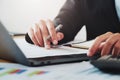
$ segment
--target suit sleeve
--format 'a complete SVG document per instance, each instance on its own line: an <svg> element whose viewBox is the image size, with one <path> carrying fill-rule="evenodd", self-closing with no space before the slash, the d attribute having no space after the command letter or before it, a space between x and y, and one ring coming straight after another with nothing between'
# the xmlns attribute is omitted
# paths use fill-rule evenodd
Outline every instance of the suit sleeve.
<svg viewBox="0 0 120 80"><path fill-rule="evenodd" d="M59 13L56 17L53 22L54 22L55 26L59 25L60 24L64 25L63 26L63 28L59 31L64 33L64 39L59 42L60 44L63 43L73 40L78 31L79 31L84 24L84 19L81 17L83 17L83 13L82 9L83 11L82 7L83 8L82 4L82 0L67 0L59 12ZM32 42L29 37L27 33L25 38L27 42L32 43Z"/></svg>

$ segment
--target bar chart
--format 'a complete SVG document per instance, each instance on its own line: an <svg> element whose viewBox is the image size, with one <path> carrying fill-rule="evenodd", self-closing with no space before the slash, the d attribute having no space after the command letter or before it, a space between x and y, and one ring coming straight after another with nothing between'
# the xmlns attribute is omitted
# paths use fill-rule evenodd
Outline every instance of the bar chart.
<svg viewBox="0 0 120 80"><path fill-rule="evenodd" d="M10 76L14 75L12 76L16 75L19 76L23 75L27 77L32 77L38 75L38 76L43 75L48 73L48 71L40 70L36 70L22 69L18 69L12 68L14 69L10 68L11 69L7 68L0 68L0 78L3 77L10 75L8 76L12 75Z"/></svg>

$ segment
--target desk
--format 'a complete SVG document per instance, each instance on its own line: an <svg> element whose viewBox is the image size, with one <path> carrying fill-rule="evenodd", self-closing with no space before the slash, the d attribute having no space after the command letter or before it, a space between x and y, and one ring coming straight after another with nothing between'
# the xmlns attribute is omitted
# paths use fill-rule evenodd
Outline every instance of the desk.
<svg viewBox="0 0 120 80"><path fill-rule="evenodd" d="M8 63L9 61L1 59L0 58L0 62L4 62Z"/></svg>
<svg viewBox="0 0 120 80"><path fill-rule="evenodd" d="M92 65L91 65L89 61L85 62L87 61L73 63L65 64L54 65L46 66L34 67L30 67L15 63L8 63L8 61L0 60L3 63L0 63L0 80L22 80L20 79L25 80L96 80L94 79L99 80L120 80L120 74L114 74L114 75L109 73L105 73L99 70ZM18 37L13 37L19 39L20 37L20 39L24 37L25 36L22 36Z"/></svg>

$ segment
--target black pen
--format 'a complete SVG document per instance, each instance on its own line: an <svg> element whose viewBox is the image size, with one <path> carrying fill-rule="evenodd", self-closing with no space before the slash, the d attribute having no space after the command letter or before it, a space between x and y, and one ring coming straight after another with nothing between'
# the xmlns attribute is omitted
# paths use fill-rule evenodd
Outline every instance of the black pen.
<svg viewBox="0 0 120 80"><path fill-rule="evenodd" d="M26 34L24 33L18 33L10 32L8 33L12 36L24 36Z"/></svg>
<svg viewBox="0 0 120 80"><path fill-rule="evenodd" d="M84 49L88 50L90 48L86 46L78 46L74 44L77 44L77 43L75 43L71 44L73 43L69 44L70 43L66 44L63 44L63 46L67 46L73 48ZM83 43L84 42L80 42L78 43Z"/></svg>
<svg viewBox="0 0 120 80"><path fill-rule="evenodd" d="M77 46L73 44L65 44L62 46L67 46L73 48L84 49L88 50L89 48L85 46Z"/></svg>

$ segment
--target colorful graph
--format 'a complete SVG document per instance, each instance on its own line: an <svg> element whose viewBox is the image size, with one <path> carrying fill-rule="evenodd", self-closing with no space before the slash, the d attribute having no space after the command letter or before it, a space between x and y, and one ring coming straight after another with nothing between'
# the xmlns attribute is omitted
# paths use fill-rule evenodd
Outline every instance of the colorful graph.
<svg viewBox="0 0 120 80"><path fill-rule="evenodd" d="M46 71L34 71L28 74L29 77L30 75L30 77L34 75L39 75L46 74L48 72Z"/></svg>
<svg viewBox="0 0 120 80"><path fill-rule="evenodd" d="M31 77L35 75L42 75L48 73L48 71L42 71L42 70L34 70L34 71L31 71L31 70L30 71L26 69L6 69L6 68L0 68L0 77L7 76L7 75L14 75L15 73L16 75L24 74L25 76ZM28 73L28 72L30 72ZM2 70L3 70L3 71ZM2 72L1 71L2 71Z"/></svg>

